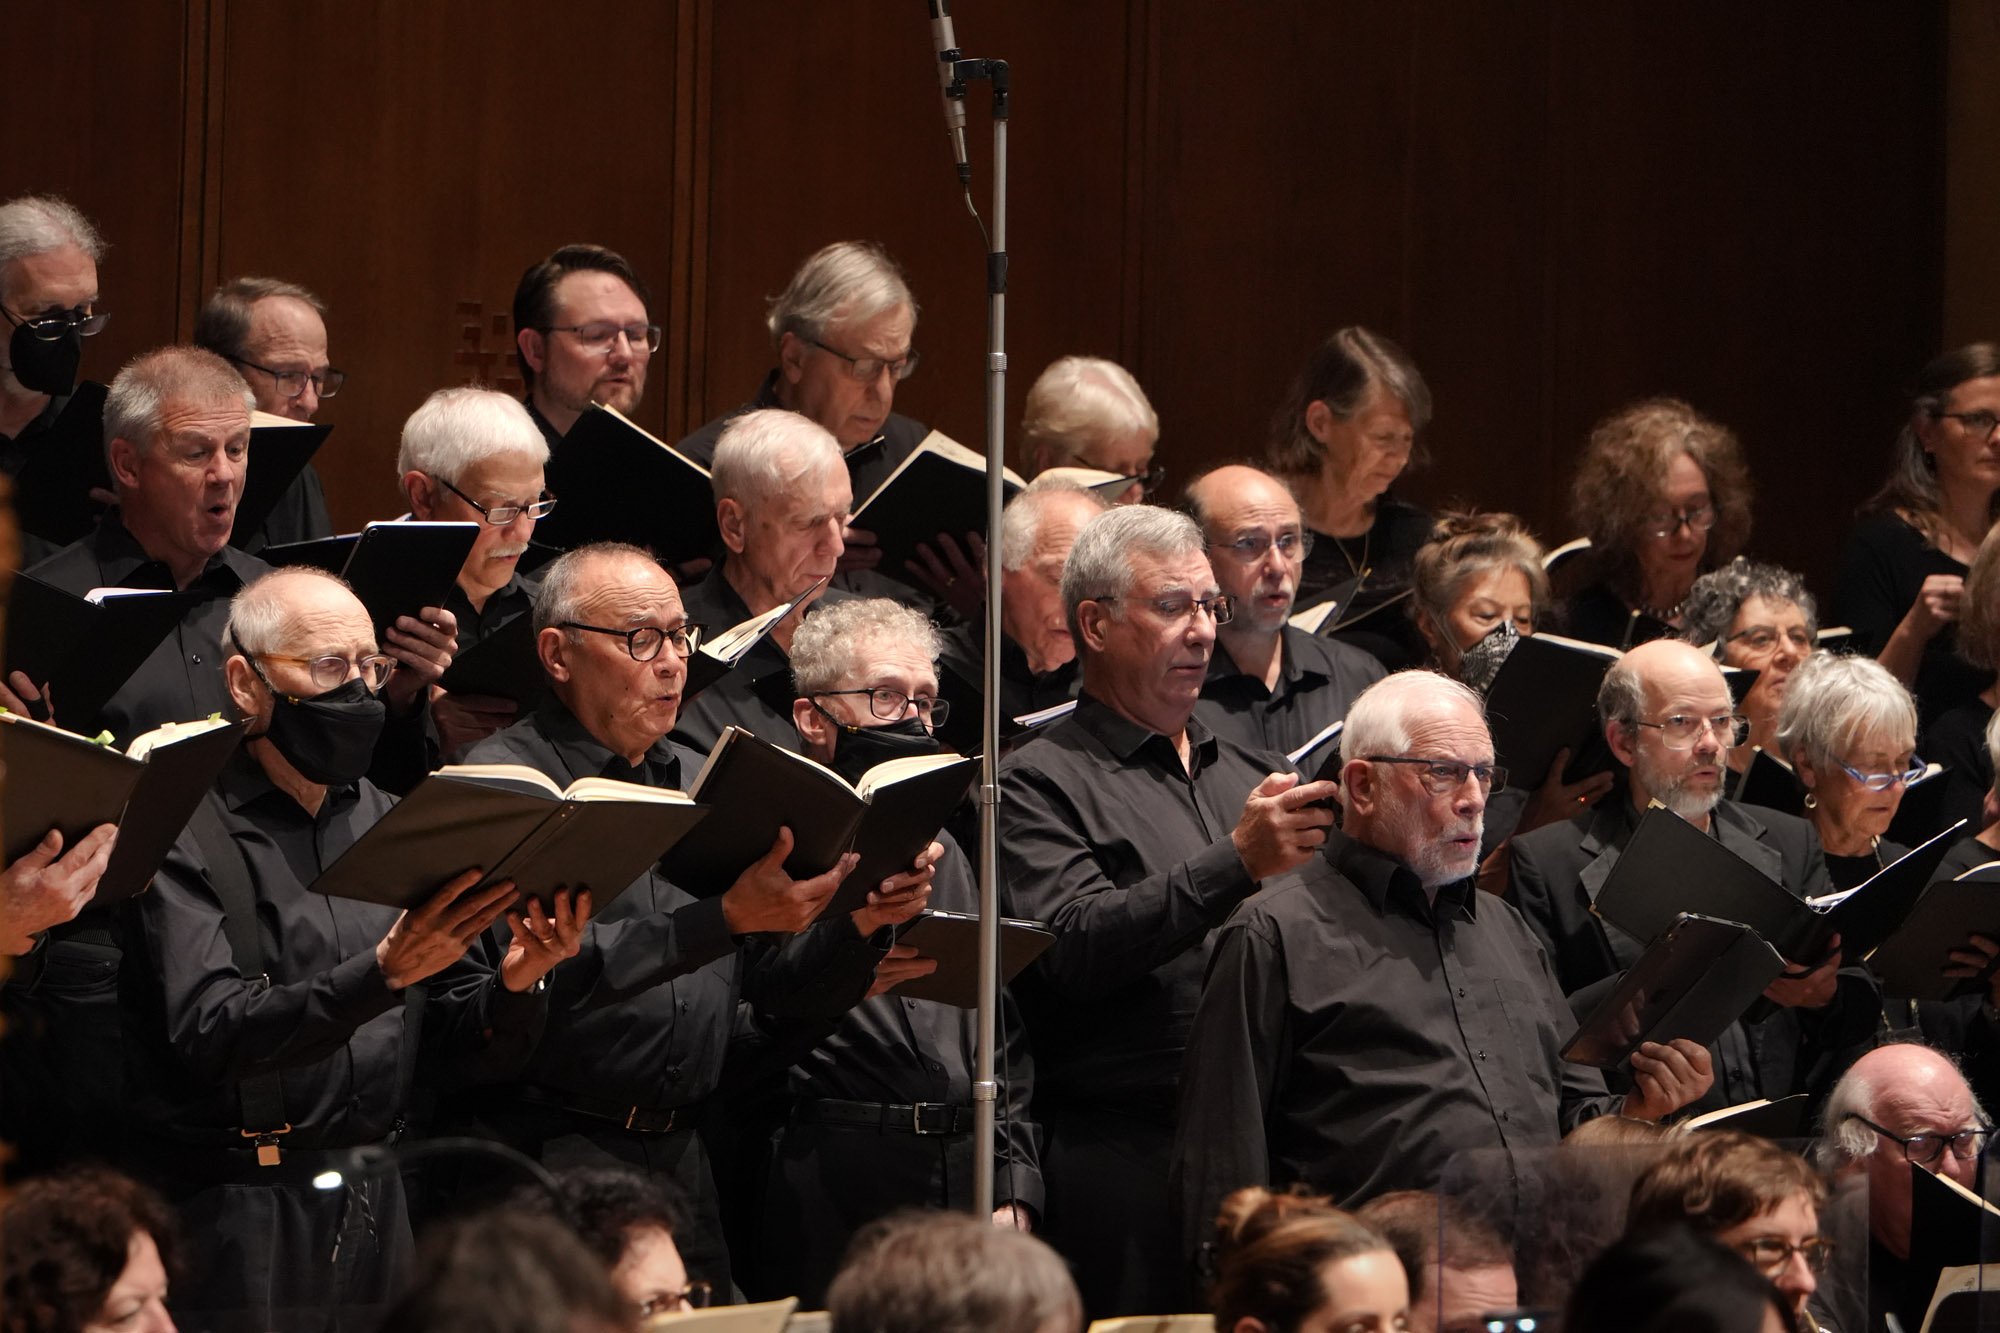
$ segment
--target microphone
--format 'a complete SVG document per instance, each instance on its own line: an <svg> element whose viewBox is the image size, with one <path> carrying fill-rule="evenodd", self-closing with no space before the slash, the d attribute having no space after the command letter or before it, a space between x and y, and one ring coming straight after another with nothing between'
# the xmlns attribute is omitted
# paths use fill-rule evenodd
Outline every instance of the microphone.
<svg viewBox="0 0 2000 1333"><path fill-rule="evenodd" d="M970 189L971 172L966 145L965 85L956 76L953 67L960 57L947 0L927 0L934 45L937 57L942 102L948 138L951 142L957 175L961 186Z"/></svg>

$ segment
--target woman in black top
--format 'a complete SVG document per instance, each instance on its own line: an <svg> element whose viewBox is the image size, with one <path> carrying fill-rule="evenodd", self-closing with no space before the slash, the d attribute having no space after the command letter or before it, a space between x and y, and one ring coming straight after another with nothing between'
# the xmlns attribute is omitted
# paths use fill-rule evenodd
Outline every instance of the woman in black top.
<svg viewBox="0 0 2000 1333"><path fill-rule="evenodd" d="M1683 623L1682 604L1699 574L1730 561L1742 547L1750 529L1751 482L1734 433L1677 399L1655 398L1637 403L1601 421L1593 430L1571 491L1572 522L1590 538L1584 587L1568 599L1564 632L1572 637L1624 649L1679 633Z"/></svg>
<svg viewBox="0 0 2000 1333"><path fill-rule="evenodd" d="M1924 768L1915 755L1916 709L1908 691L1878 663L1869 658L1818 653L1793 672L1777 723L1777 740L1806 790L1805 814L1820 837L1830 878L1843 891L1863 882L1909 850L1882 838L1903 800L1907 782Z"/></svg>
<svg viewBox="0 0 2000 1333"><path fill-rule="evenodd" d="M1350 327L1337 331L1316 350L1275 417L1269 451L1270 469L1285 480L1298 498L1313 545L1302 566L1296 610L1334 603L1317 632L1367 650L1393 671L1420 663L1427 655L1425 645L1400 603L1408 596L1411 560L1429 536L1429 515L1387 493L1409 463L1424 461L1415 438L1431 417L1431 395L1416 367L1396 344L1363 328Z"/></svg>
<svg viewBox="0 0 2000 1333"><path fill-rule="evenodd" d="M1834 619L1854 629L1854 648L1874 655L1914 691L1925 723L1969 700L1992 683L1994 673L1962 662L1953 654L1967 568L1992 523L1995 494L2000 492L2000 345L1975 343L1941 355L1921 371L1911 415L1898 436L1893 474L1867 505L1843 548L1833 605Z"/></svg>

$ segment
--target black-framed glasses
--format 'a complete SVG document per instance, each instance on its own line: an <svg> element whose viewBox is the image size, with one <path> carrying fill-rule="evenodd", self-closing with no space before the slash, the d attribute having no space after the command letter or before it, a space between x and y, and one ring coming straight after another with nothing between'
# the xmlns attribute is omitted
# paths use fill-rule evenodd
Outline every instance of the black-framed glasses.
<svg viewBox="0 0 2000 1333"><path fill-rule="evenodd" d="M1294 562L1301 561L1309 555L1313 546L1312 533L1304 531L1286 531L1275 535L1261 532L1243 534L1230 541L1213 541L1206 543L1210 548L1224 551L1243 564L1253 564L1261 560L1275 545L1281 558Z"/></svg>
<svg viewBox="0 0 2000 1333"><path fill-rule="evenodd" d="M695 1280L679 1291L659 1293L636 1305L640 1319L681 1311L709 1308L712 1300L713 1288L708 1281Z"/></svg>
<svg viewBox="0 0 2000 1333"><path fill-rule="evenodd" d="M662 327L655 324L619 325L605 322L571 326L546 326L543 333L569 332L586 352L607 356L621 334L625 337L634 355L648 355L659 350L663 339Z"/></svg>
<svg viewBox="0 0 2000 1333"><path fill-rule="evenodd" d="M0 305L0 310L13 325L27 328L33 337L41 341L56 341L73 331L81 337L90 337L100 332L108 322L108 312L96 311L94 305L88 310L81 306L28 318L20 317Z"/></svg>
<svg viewBox="0 0 2000 1333"><path fill-rule="evenodd" d="M1664 538L1674 535L1683 524L1695 533L1705 533L1715 526L1718 517L1716 508L1711 504L1678 511L1660 512L1647 515L1642 521L1642 530L1651 537Z"/></svg>
<svg viewBox="0 0 2000 1333"><path fill-rule="evenodd" d="M1419 766L1419 780L1431 795L1446 795L1458 791L1470 777L1477 782L1482 792L1489 791L1495 785L1506 785L1507 768L1493 764L1470 764L1459 761L1414 757L1370 755L1363 758L1368 762Z"/></svg>
<svg viewBox="0 0 2000 1333"><path fill-rule="evenodd" d="M272 378L280 395L288 399L295 399L302 395L308 382L312 383L319 398L328 399L338 394L347 377L345 372L330 367L316 371L281 371L236 357L231 357L232 363L241 367L258 371Z"/></svg>
<svg viewBox="0 0 2000 1333"><path fill-rule="evenodd" d="M690 656L698 646L704 627L698 623L687 622L669 629L652 626L642 626L630 629L617 629L590 625L572 621L559 622L559 627L602 634L624 639L629 654L635 662L649 662L657 658L665 645L671 643L677 655L683 658Z"/></svg>
<svg viewBox="0 0 2000 1333"><path fill-rule="evenodd" d="M1776 1236L1757 1236L1734 1242L1729 1245L1767 1277L1776 1278L1789 1265L1794 1255L1802 1256L1811 1272L1816 1274L1823 1273L1830 1262L1836 1247L1831 1239L1814 1235L1796 1244Z"/></svg>
<svg viewBox="0 0 2000 1333"><path fill-rule="evenodd" d="M1156 464L1143 472L1123 475L1118 478L1128 486L1134 483L1139 484L1143 496L1149 498L1155 494L1164 482L1167 468L1162 464ZM1109 487L1112 483L1104 483L1104 487Z"/></svg>
<svg viewBox="0 0 2000 1333"><path fill-rule="evenodd" d="M1725 748L1734 748L1742 744L1748 734L1749 720L1740 713L1710 717L1672 715L1658 722L1638 720L1633 725L1660 730L1664 747L1673 750L1692 749L1704 731L1713 732Z"/></svg>
<svg viewBox="0 0 2000 1333"><path fill-rule="evenodd" d="M487 506L483 505L442 477L433 475L432 479L480 513L485 523L496 526L504 526L513 522L524 512L532 519L538 520L548 515L555 508L556 498L545 489L536 500L527 505Z"/></svg>
<svg viewBox="0 0 2000 1333"><path fill-rule="evenodd" d="M1791 626L1781 632L1773 626L1758 625L1724 636L1723 644L1740 643L1749 651L1761 654L1775 651L1782 639L1801 654L1809 654L1817 644L1810 628L1803 626Z"/></svg>
<svg viewBox="0 0 2000 1333"><path fill-rule="evenodd" d="M245 653L248 657L268 661L283 662L307 667L314 685L322 691L334 690L347 682L351 672L358 671L362 682L371 693L383 687L395 664L395 658L380 653L366 654L353 659L337 654L309 657L270 653Z"/></svg>
<svg viewBox="0 0 2000 1333"><path fill-rule="evenodd" d="M2000 416L1990 410L1980 409L1967 412L1939 412L1934 415L1941 419L1950 419L1958 422L1969 432L1982 439L1990 439L2000 424Z"/></svg>
<svg viewBox="0 0 2000 1333"><path fill-rule="evenodd" d="M1983 1154L1991 1129L1984 1125L1947 1134L1938 1132L1923 1132L1907 1137L1899 1135L1856 1113L1849 1113L1846 1118L1859 1122L1883 1137L1901 1145L1906 1160L1921 1166L1929 1166L1939 1161L1948 1146L1954 1159L1971 1160Z"/></svg>
<svg viewBox="0 0 2000 1333"><path fill-rule="evenodd" d="M844 695L864 695L868 697L870 711L876 718L886 721L899 721L906 717L910 708L914 707L918 718L930 729L944 723L950 712L949 701L940 698L911 696L890 687L820 691L813 695L814 699Z"/></svg>
<svg viewBox="0 0 2000 1333"><path fill-rule="evenodd" d="M1090 599L1105 602L1127 601L1148 607L1168 622L1178 622L1189 619L1199 611L1210 615L1218 626L1229 623L1233 617L1234 599L1224 593L1205 598L1182 596L1152 598L1129 596L1112 596Z"/></svg>
<svg viewBox="0 0 2000 1333"><path fill-rule="evenodd" d="M889 371L895 381L900 382L907 379L916 369L920 361L920 353L914 350L908 351L902 359L892 360L876 357L858 357L850 356L816 339L804 338L805 342L847 363L847 375L855 381L866 384L875 382L885 370Z"/></svg>
<svg viewBox="0 0 2000 1333"><path fill-rule="evenodd" d="M1835 762L1858 785L1866 790L1876 792L1886 791L1899 783L1907 787L1923 775L1928 766L1921 758L1913 755L1906 769L1899 772L1877 773L1864 773L1840 761Z"/></svg>

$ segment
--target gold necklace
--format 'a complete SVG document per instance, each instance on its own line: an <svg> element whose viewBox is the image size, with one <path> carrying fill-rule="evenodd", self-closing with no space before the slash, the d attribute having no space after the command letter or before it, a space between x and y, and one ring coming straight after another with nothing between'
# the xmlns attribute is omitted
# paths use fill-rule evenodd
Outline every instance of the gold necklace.
<svg viewBox="0 0 2000 1333"><path fill-rule="evenodd" d="M1369 562L1370 543L1372 539L1372 524L1364 534L1364 541L1360 564L1358 566L1346 548L1345 539L1335 536L1334 542L1357 581L1357 586L1366 578L1371 569Z"/></svg>

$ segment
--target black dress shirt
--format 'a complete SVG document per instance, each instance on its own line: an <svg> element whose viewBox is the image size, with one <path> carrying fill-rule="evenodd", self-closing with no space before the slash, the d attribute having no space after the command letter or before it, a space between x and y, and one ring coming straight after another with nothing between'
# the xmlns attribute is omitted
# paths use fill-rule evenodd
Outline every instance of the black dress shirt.
<svg viewBox="0 0 2000 1333"><path fill-rule="evenodd" d="M443 608L453 613L457 623L457 652L461 654L519 616L531 612L535 583L517 573L489 596L483 608L475 609L463 589L455 582L444 599Z"/></svg>
<svg viewBox="0 0 2000 1333"><path fill-rule="evenodd" d="M1326 727L1343 718L1355 697L1388 672L1378 658L1338 640L1320 638L1288 625L1281 630L1281 667L1276 689L1268 689L1261 678L1238 669L1224 642L1218 637L1195 713L1214 733L1248 748L1287 754L1298 749Z"/></svg>
<svg viewBox="0 0 2000 1333"><path fill-rule="evenodd" d="M983 722L980 708L985 692L984 623L958 625L941 633L940 694L951 701L951 713L937 735L946 748L962 754L978 754L983 743ZM1003 739L1015 731L1011 720L1074 699L1081 688L1080 672L1075 658L1048 672L1034 672L1021 645L1002 634L1000 716Z"/></svg>
<svg viewBox="0 0 2000 1333"><path fill-rule="evenodd" d="M869 986L881 951L861 939L846 916L819 925L788 943L771 936L745 936L742 951L728 932L719 896L698 899L651 871L612 902L587 928L582 950L551 973L548 1032L528 1064L524 1080L552 1093L659 1109L690 1105L716 1090L742 996L769 1001L809 987L831 998L823 1016L830 1017L856 1001ZM560 703L552 700L524 720L473 747L468 762L525 764L566 785L583 777L601 777L679 790L692 782L702 758L669 740L658 741L634 768L601 743Z"/></svg>
<svg viewBox="0 0 2000 1333"><path fill-rule="evenodd" d="M999 861L1010 916L1049 922L1058 939L1015 984L1036 1050L1038 1099L1108 1107L1170 1126L1182 1053L1207 965L1212 931L1256 887L1230 839L1247 796L1283 759L1250 752L1210 734L1198 719L1188 721L1192 773L1168 741L1085 694L1076 711L1006 757L1000 771Z"/></svg>
<svg viewBox="0 0 2000 1333"><path fill-rule="evenodd" d="M551 422L541 413L530 391L522 400L531 419L540 431L552 454L561 444L564 437L563 433L556 430Z"/></svg>
<svg viewBox="0 0 2000 1333"><path fill-rule="evenodd" d="M1433 902L1405 863L1336 831L1305 869L1243 903L1220 933L1186 1054L1173 1177L1190 1256L1227 1193L1248 1184L1304 1182L1346 1208L1392 1190L1434 1188L1453 1152L1500 1147L1510 1155L1552 1145L1578 1123L1617 1108L1596 1070L1563 1061L1558 1052L1573 1028L1554 974L1527 924L1504 902L1477 892L1470 879L1440 888Z"/></svg>
<svg viewBox="0 0 2000 1333"><path fill-rule="evenodd" d="M65 716L60 697L53 701L61 725L88 735L108 728L121 748L139 734L167 722L196 720L218 712L234 715L221 666L228 654L223 643L231 598L246 584L271 569L263 560L225 545L184 590L200 599L105 707L99 719ZM173 590L175 582L166 564L150 557L114 513L104 518L97 530L26 571L31 576L79 596L97 587L112 586Z"/></svg>
<svg viewBox="0 0 2000 1333"><path fill-rule="evenodd" d="M674 741L704 753L713 749L727 725L741 726L759 738L797 752L801 745L792 718L793 686L788 654L768 635L746 653L727 675L682 705L673 736ZM719 559L701 580L681 590L687 619L705 626L705 637L711 638L751 618L752 612L725 575L725 562ZM829 587L806 609L805 616L850 597Z"/></svg>
<svg viewBox="0 0 2000 1333"><path fill-rule="evenodd" d="M1345 629L1322 628L1320 633L1375 655L1390 671L1424 663L1430 652L1406 609L1415 554L1428 539L1433 521L1427 512L1386 493L1377 500L1375 521L1369 532L1356 539L1314 532L1314 548L1302 565L1295 610L1303 611L1336 597L1343 603L1329 616L1328 626L1345 622ZM1367 572L1356 588L1357 571Z"/></svg>
<svg viewBox="0 0 2000 1333"><path fill-rule="evenodd" d="M1942 765L1943 771L1929 781L1945 784L1935 828L1908 831L1927 837L1962 818L1975 830L1981 825L1985 798L1994 785L1993 763L1985 742L1985 731L1994 714L1976 694L1971 700L1939 712L1922 731L1918 749L1924 759Z"/></svg>
<svg viewBox="0 0 2000 1333"><path fill-rule="evenodd" d="M137 1128L156 1139L197 1146L242 1149L236 1079L278 1072L291 1131L281 1146L301 1150L376 1142L389 1134L404 1111L405 994L391 990L375 959L375 949L399 917L395 909L311 893L307 886L392 807L394 800L367 782L331 789L316 816L275 786L248 752L240 752L218 779L224 827L243 855L255 896L269 984L254 984L241 976L224 934L222 907L196 839L183 833L148 891L127 903L129 955L121 975L130 1112ZM482 939L461 960L423 983L422 1037L426 1066L447 1055L481 1078L504 1077L520 1066L533 1044L546 1003L539 995L508 992L494 970L499 956ZM184 1163L158 1163L175 1174Z"/></svg>
<svg viewBox="0 0 2000 1333"><path fill-rule="evenodd" d="M232 544L252 554L262 552L266 547L321 539L335 535L327 507L322 482L313 464L308 462L277 500L259 528L239 541L232 535Z"/></svg>

